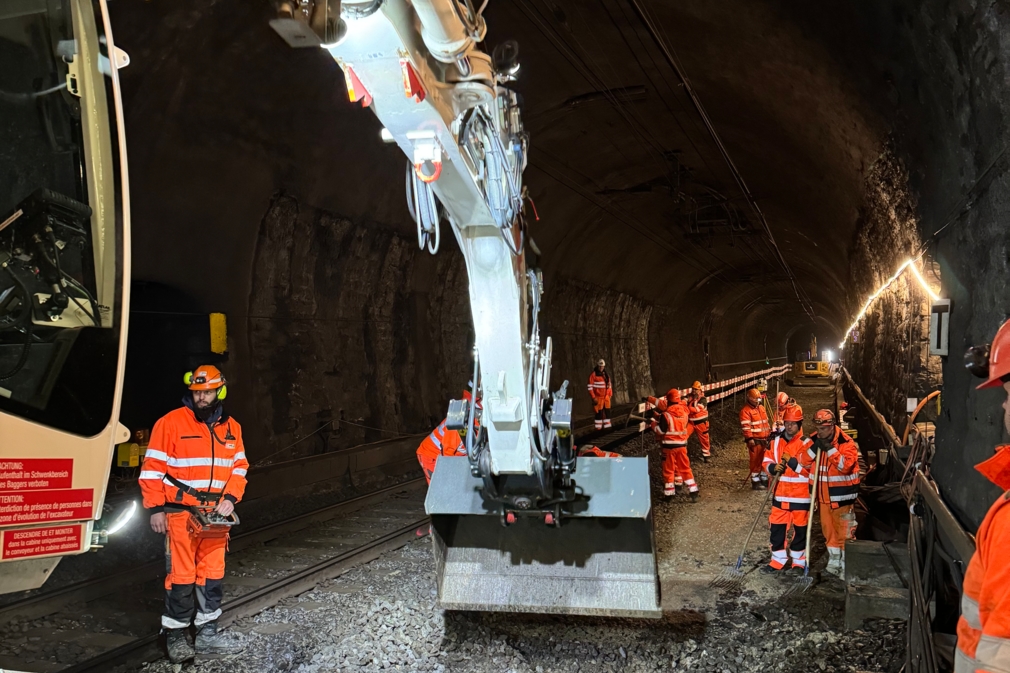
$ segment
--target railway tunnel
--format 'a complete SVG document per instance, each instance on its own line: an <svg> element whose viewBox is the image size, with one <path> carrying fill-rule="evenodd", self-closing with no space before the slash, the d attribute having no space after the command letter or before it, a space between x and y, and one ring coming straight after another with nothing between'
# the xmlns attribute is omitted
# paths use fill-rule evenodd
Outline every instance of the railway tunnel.
<svg viewBox="0 0 1010 673"><path fill-rule="evenodd" d="M700 503L662 503L657 452L646 435L587 433L594 409L581 384L601 357L612 374L617 425L646 397L699 380L709 385L830 353L845 369L831 389L780 385L811 411L843 400L858 409L860 450L910 458L888 439L910 427L908 401L942 389L939 404L923 412L936 427L931 474L952 523L973 535L999 491L974 469L1003 439L999 394L977 391L959 356L967 346L990 342L1008 311L1004 115L1008 61L1005 8L975 3L720 2L493 0L486 7L487 51L509 38L519 42L518 92L530 145L524 180L535 213L527 225L545 285L540 330L554 341L552 388L570 380L578 436L632 456L650 453L664 611L661 625L527 618L519 623L436 611L423 580L396 587L398 574L427 578L430 542L416 539L395 552L376 546L372 563L290 589L285 604L235 622L250 644L248 661L198 662L199 670L572 670L757 670L950 670L947 659L922 669L913 591L902 619L845 632L843 583L820 582L797 610L760 580L742 597L715 599L706 584L736 553L759 501L735 478L746 466L736 418L740 393L711 406L716 459L697 466ZM330 521L354 501L361 530L403 509L395 529L411 529L420 486L414 450L471 377L474 341L464 260L446 225L438 255L419 250L404 194L402 151L379 140L383 122L349 98L341 67L324 50L291 49L269 28L276 9L267 1L109 3L116 44L131 56L120 72L132 207L132 302L121 420L130 430L147 429L182 396L181 372L210 359L228 374L228 411L241 422L249 462L272 475L255 484L243 519L249 529L279 525L281 515ZM98 651L78 644L51 660L28 646L74 630L74 614L87 614L86 591L53 614L40 607L9 609L0 654L26 670L58 670L129 645L134 635L108 625ZM41 591L4 596L7 607L105 575L128 573L158 557L159 539L140 518L98 554L65 558ZM247 565L245 589L261 590L264 574L299 567L284 550L315 548L362 533L355 526L287 545L264 533L238 545L264 553ZM304 636L345 611L366 630L398 629L429 642L406 656L335 626L330 639ZM931 294L950 299L948 357L930 354ZM134 471L114 468L108 498L125 502L135 494ZM204 318L213 312L227 316L227 348L213 352ZM139 609L104 606L79 622L129 620ZM14 189L0 196L0 217L28 194L11 161ZM300 620L294 601L314 604L321 621ZM763 541L752 544L747 560L760 563ZM11 77L1 90L32 85ZM393 505L368 499L393 492ZM911 258L911 268L887 281Z"/></svg>

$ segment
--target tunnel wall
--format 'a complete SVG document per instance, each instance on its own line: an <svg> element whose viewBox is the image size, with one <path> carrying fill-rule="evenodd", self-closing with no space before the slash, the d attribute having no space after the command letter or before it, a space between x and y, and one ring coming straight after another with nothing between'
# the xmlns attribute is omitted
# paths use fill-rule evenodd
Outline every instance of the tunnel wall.
<svg viewBox="0 0 1010 673"><path fill-rule="evenodd" d="M568 378L570 395L574 397L576 415L592 414L592 405L587 393L586 382L597 361L602 358L606 361L614 392L613 405L636 402L643 397L654 394L654 388L649 346L652 305L627 294L610 290L581 281L567 279L549 283L543 305L544 321L542 337L551 336L554 344L552 387L556 389L564 379Z"/></svg>
<svg viewBox="0 0 1010 673"><path fill-rule="evenodd" d="M260 432L274 444L284 444L315 430L321 418L340 419L339 437L334 437L335 448L435 427L444 415L448 398L458 396L470 375L472 339L465 270L460 256L450 248L435 258L419 250L416 243L384 227L359 224L301 204L291 195L278 195L259 226L247 329Z"/></svg>
<svg viewBox="0 0 1010 673"><path fill-rule="evenodd" d="M850 336L842 355L844 364L871 401L901 436L907 424L906 397L923 398L942 384L940 357L929 355L929 330L930 300L910 270L906 270L876 299ZM910 191L907 172L891 146L887 146L866 174L866 200L859 213L858 226L853 248L847 304L851 315L857 315L867 298L887 281L912 253L920 248L919 222L914 198ZM937 289L939 282L927 257L925 279ZM823 348L837 348L836 344L818 344Z"/></svg>

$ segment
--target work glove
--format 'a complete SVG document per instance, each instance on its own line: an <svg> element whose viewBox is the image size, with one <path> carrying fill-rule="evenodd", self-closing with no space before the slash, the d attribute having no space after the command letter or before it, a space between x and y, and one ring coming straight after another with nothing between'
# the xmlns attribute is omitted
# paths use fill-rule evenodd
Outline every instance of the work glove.
<svg viewBox="0 0 1010 673"><path fill-rule="evenodd" d="M746 444L748 448L753 448L756 444L756 440L755 440L751 438L746 440Z"/></svg>
<svg viewBox="0 0 1010 673"><path fill-rule="evenodd" d="M777 476L783 474L785 470L785 466L780 463L774 465L770 468L770 472L772 476Z"/></svg>

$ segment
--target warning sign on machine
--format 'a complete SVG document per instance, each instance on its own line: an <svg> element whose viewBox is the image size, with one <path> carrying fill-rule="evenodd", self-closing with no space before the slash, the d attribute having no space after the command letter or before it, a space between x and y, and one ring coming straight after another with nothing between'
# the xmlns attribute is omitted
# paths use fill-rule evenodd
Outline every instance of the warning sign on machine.
<svg viewBox="0 0 1010 673"><path fill-rule="evenodd" d="M60 459L0 459L0 491L46 490L70 488L72 484L73 470L73 458Z"/></svg>
<svg viewBox="0 0 1010 673"><path fill-rule="evenodd" d="M0 542L0 559L5 560L55 554L63 554L80 550L82 541L84 525L78 525L25 529L6 530L2 532L2 542Z"/></svg>
<svg viewBox="0 0 1010 673"><path fill-rule="evenodd" d="M0 526L67 521L91 518L93 507L94 489L64 489L47 491L21 491L0 493Z"/></svg>

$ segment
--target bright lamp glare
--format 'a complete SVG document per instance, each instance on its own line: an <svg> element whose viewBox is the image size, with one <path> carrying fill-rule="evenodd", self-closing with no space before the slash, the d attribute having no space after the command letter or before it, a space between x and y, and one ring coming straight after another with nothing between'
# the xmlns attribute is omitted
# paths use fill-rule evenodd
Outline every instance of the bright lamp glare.
<svg viewBox="0 0 1010 673"><path fill-rule="evenodd" d="M119 517L107 532L108 535L113 535L122 529L133 517L137 510L137 505L136 501L132 501L128 509L123 513Z"/></svg>
<svg viewBox="0 0 1010 673"><path fill-rule="evenodd" d="M845 343L853 330L858 324L874 301L904 272L906 268L911 268L914 276L928 296L934 301L940 298L938 294L928 285L915 265L916 258L906 260L890 278L868 298L859 313L855 319L846 331L841 343L839 349L844 349Z"/></svg>
<svg viewBox="0 0 1010 673"><path fill-rule="evenodd" d="M832 351L828 350L824 350L824 357L825 361L830 362L833 360L833 355Z"/></svg>

